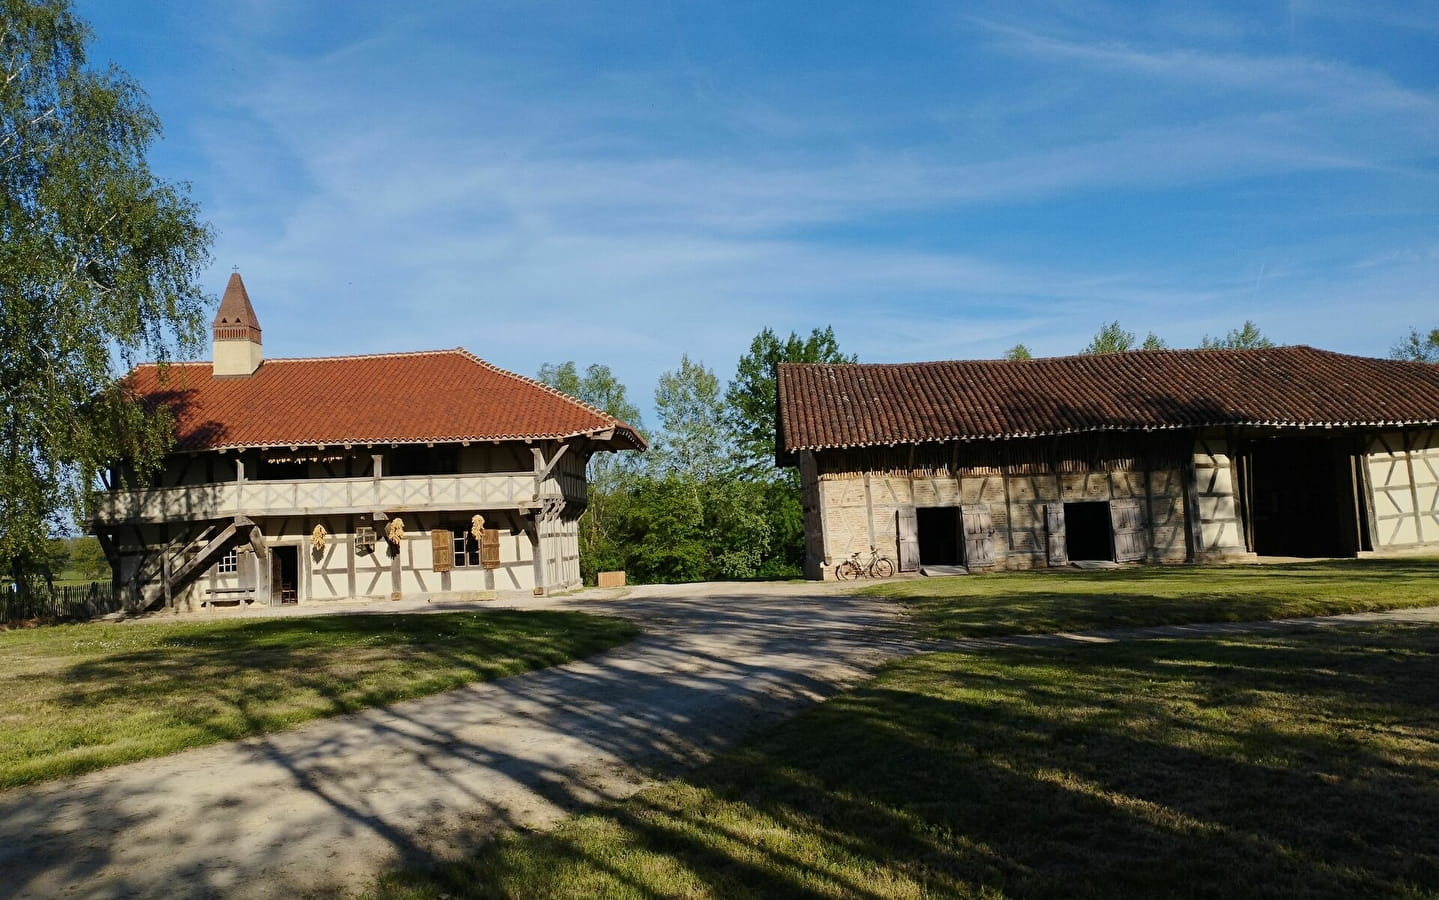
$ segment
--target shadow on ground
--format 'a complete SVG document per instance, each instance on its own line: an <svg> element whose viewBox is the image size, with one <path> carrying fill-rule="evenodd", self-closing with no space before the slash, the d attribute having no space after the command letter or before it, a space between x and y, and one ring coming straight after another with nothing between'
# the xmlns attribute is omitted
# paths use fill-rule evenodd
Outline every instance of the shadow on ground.
<svg viewBox="0 0 1439 900"><path fill-rule="evenodd" d="M6 873L6 891L21 896L269 896L354 889L391 865L452 859L502 830L549 825L576 808L629 795L649 774L675 772L857 680L886 659L914 650L887 603L800 595L761 596L739 589L673 600L659 593L585 608L638 620L650 632L629 646L583 661L258 737L0 794L0 869ZM257 715L244 694L229 699L241 717ZM316 677L309 686L322 693L332 688Z"/></svg>

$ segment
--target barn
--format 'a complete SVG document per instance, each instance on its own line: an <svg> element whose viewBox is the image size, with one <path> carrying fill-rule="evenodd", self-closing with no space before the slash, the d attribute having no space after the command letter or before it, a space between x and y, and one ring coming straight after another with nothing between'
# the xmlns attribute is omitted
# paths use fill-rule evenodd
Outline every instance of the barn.
<svg viewBox="0 0 1439 900"><path fill-rule="evenodd" d="M777 463L799 469L804 501L807 576L830 579L838 563L874 548L898 561L900 571L1031 569L1080 561L1168 563L1237 561L1266 557L1341 557L1439 548L1439 365L1350 356L1303 346L1240 350L1159 350L1027 360L981 360L886 364L780 364L777 375Z"/></svg>

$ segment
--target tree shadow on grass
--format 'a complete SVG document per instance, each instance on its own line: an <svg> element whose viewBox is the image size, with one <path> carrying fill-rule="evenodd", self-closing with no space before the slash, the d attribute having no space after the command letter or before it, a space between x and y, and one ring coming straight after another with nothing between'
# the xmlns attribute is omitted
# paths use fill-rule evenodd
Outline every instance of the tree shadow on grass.
<svg viewBox="0 0 1439 900"><path fill-rule="evenodd" d="M404 873L390 884L398 895L412 889L462 896L505 896L528 893L581 896L566 886L634 896L813 896L974 895L988 890L1023 896L1396 896L1439 891L1439 787L1432 775L1439 764L1439 679L1434 678L1439 641L1432 629L1392 627L1232 641L1161 641L1083 648L1008 648L967 656L927 656L898 663L875 682L823 705L684 779L566 824L551 835L506 837L467 865ZM562 866L564 881L546 878L547 863Z"/></svg>

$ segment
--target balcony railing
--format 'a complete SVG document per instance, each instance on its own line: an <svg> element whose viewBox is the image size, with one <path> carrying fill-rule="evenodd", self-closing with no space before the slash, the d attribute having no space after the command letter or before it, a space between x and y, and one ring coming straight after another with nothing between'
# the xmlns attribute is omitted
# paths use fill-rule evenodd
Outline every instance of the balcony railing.
<svg viewBox="0 0 1439 900"><path fill-rule="evenodd" d="M515 472L440 476L414 476L230 482L130 491L103 492L95 495L95 520L99 525L133 524L224 519L235 516L332 515L385 511L466 510L530 508L539 506L546 497L560 497L561 487L553 478L542 483L540 497L536 497L534 472Z"/></svg>

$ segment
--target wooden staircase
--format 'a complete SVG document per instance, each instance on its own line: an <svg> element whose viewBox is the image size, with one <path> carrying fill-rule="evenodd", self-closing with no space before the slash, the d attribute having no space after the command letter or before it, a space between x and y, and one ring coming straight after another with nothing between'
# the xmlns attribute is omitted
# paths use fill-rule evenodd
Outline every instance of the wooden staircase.
<svg viewBox="0 0 1439 900"><path fill-rule="evenodd" d="M142 611L151 611L172 605L174 597L197 579L229 551L243 544L248 544L262 557L267 553L262 531L246 516L235 516L232 521L225 523L212 523L173 553L168 547L160 553L161 576L160 584L147 592L141 604Z"/></svg>

